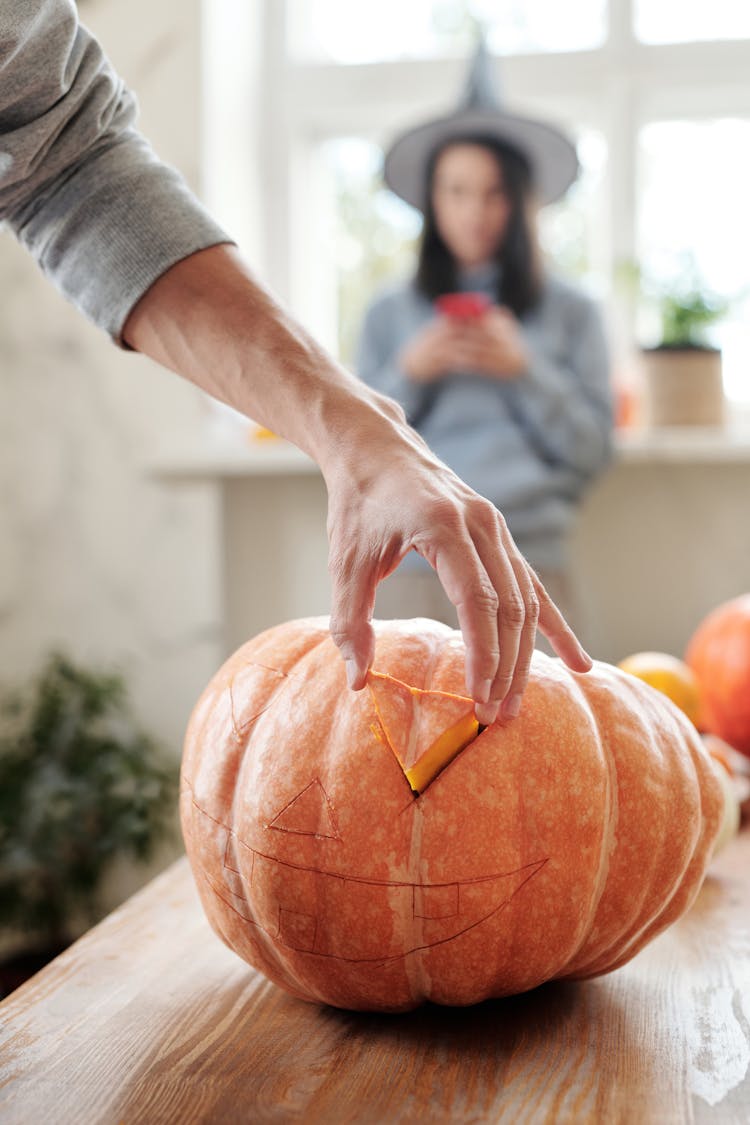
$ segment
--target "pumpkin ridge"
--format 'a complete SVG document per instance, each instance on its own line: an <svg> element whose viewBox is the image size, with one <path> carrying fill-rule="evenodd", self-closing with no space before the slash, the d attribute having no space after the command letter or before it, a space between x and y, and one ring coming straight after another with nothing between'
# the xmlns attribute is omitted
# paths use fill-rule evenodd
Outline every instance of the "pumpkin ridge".
<svg viewBox="0 0 750 1125"><path fill-rule="evenodd" d="M654 918L647 922L635 940L628 943L624 950L618 950L617 959L607 971L612 971L633 957L639 950L670 925L673 920L688 909L700 890L705 856L717 835L720 819L714 804L713 827L708 814L709 788L702 784L701 770L705 765L702 759L702 748L692 728L688 745L690 759L701 811L701 815L693 846L689 854L683 870L662 908ZM692 877L696 866L699 870L697 878ZM704 778L712 771L708 767L703 774Z"/></svg>
<svg viewBox="0 0 750 1125"><path fill-rule="evenodd" d="M663 865L659 860L663 843L674 836L674 828L664 818L658 845L651 851L655 861L645 871L641 868L641 892L637 901L633 904L630 923L618 931L596 956L573 974L580 979L611 971L633 957L639 950L668 925L673 915L672 909L675 897L685 886L685 880L695 856L695 850L699 841L697 835L693 844L684 846L682 866L676 867L673 862L670 869L671 884L665 894ZM673 791L675 779L684 774L685 760L672 753L666 760L664 750L658 740L654 745L653 731L649 731L651 748L667 763L661 790ZM655 884L660 888L660 904L657 913L644 912L644 906L653 900ZM625 683L625 689L639 700L644 694L640 680L637 685ZM702 792L691 754L691 778L696 784L690 787L692 792L697 789L702 802ZM671 713L681 722L683 717L674 704L666 700ZM612 962L613 950L617 952L617 962ZM692 735L692 729L686 725L685 729ZM659 698L660 708L665 702Z"/></svg>
<svg viewBox="0 0 750 1125"><path fill-rule="evenodd" d="M615 846L619 815L619 799L617 777L617 762L608 733L600 721L586 691L586 681L567 672L570 686L594 732L600 760L607 783L605 790L607 799L602 819L603 825L598 864L595 880L591 890L591 902L586 920L582 928L580 939L560 970L561 975L583 955L590 940L602 898L606 889L610 868L611 855Z"/></svg>
<svg viewBox="0 0 750 1125"><path fill-rule="evenodd" d="M643 916L644 903L648 902L653 895L654 878L660 874L661 869L655 861L646 871L639 869L640 891L638 899L630 904L629 920L618 919L618 928L610 933L605 944L594 945L595 953L570 971L569 975L576 979L582 979L610 971L607 964L613 949L619 949L637 940L640 929L639 921ZM624 682L616 668L607 668L614 676L619 688L623 688L636 704L643 698L643 685L651 692L650 686L632 677ZM612 793L619 820L619 792L624 783L623 773L617 754L611 754L613 769L609 775L612 786ZM615 823L612 830L607 858L607 879L604 886L606 890L613 857L618 863L617 850L620 845ZM648 739L648 752L654 754L656 750L653 740ZM660 844L666 838L668 831L665 823L660 838ZM609 744L608 736L602 738L600 733L600 743L603 747ZM641 735L651 735L651 731L641 731ZM653 849L652 855L657 857L658 849ZM600 943L602 934L597 934ZM659 746L659 755L663 756Z"/></svg>

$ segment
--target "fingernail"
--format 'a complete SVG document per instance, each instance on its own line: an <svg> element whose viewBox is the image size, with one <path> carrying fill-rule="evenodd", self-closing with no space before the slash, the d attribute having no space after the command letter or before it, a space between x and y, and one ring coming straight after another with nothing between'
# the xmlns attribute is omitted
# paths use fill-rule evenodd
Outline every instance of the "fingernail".
<svg viewBox="0 0 750 1125"><path fill-rule="evenodd" d="M520 713L522 701L522 694L516 693L507 698L503 703L502 708L504 716L511 718L517 717Z"/></svg>
<svg viewBox="0 0 750 1125"><path fill-rule="evenodd" d="M346 666L346 675L349 688L353 688L356 681L357 681L358 671L357 666L354 660L348 657L345 662Z"/></svg>
<svg viewBox="0 0 750 1125"><path fill-rule="evenodd" d="M478 704L478 709L475 709L475 715L480 725L484 727L490 726L496 721L500 705L496 703Z"/></svg>
<svg viewBox="0 0 750 1125"><path fill-rule="evenodd" d="M479 683L476 699L477 702L484 703L488 702L489 700L491 690L493 681L488 679Z"/></svg>

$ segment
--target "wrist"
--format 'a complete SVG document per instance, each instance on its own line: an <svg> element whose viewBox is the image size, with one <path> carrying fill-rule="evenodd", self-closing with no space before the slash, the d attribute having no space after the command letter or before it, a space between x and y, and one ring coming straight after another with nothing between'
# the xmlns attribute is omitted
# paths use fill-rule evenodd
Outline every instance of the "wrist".
<svg viewBox="0 0 750 1125"><path fill-rule="evenodd" d="M366 489L371 484L373 475L382 473L383 465L391 464L397 450L421 440L406 422L403 410L397 403L354 379L354 385L337 384L321 402L315 426L309 431L309 445L306 450L319 466L327 484L342 474L356 479L359 486Z"/></svg>

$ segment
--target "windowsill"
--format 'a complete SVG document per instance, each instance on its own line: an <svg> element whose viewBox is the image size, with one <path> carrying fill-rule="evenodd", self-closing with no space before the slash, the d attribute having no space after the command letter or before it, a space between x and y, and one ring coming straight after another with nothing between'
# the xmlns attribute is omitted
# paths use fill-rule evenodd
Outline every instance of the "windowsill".
<svg viewBox="0 0 750 1125"><path fill-rule="evenodd" d="M615 442L617 460L625 464L656 463L703 463L750 462L750 423L734 423L723 427L673 427L649 430L639 429L617 432Z"/></svg>
<svg viewBox="0 0 750 1125"><path fill-rule="evenodd" d="M236 436L222 440L207 437L201 444L194 443L187 447L174 446L148 459L145 466L149 475L165 480L184 481L219 478L308 475L318 473L318 468L310 458L288 442L273 438L260 441L243 440ZM615 438L616 461L624 466L648 464L750 463L750 424L722 428L678 427L653 430L618 431Z"/></svg>
<svg viewBox="0 0 750 1125"><path fill-rule="evenodd" d="M175 446L160 453L147 461L146 468L149 475L173 481L209 478L225 478L267 476L311 475L319 471L314 461L292 444L278 438L266 439L262 441L243 440L235 436L222 440L207 437L202 443L192 443L188 449Z"/></svg>

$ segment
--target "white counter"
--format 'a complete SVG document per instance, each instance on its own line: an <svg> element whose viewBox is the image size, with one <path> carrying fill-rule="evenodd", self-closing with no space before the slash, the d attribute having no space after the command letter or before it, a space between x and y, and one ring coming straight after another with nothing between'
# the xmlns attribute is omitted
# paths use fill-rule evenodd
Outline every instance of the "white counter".
<svg viewBox="0 0 750 1125"><path fill-rule="evenodd" d="M246 439L234 436L226 441L208 437L199 445L185 446L173 445L153 457L148 463L149 472L165 479L203 479L215 477L271 476L319 472L314 462L294 446L280 439ZM725 463L729 462L750 463L750 425L735 428L709 429L690 427L655 430L622 431L616 435L616 461L621 464L665 463L684 464Z"/></svg>
<svg viewBox="0 0 750 1125"><path fill-rule="evenodd" d="M680 654L696 623L719 601L750 589L750 427L720 430L680 429L618 434L614 465L586 497L573 538L572 554L584 612L578 624L584 639L596 657L613 661L638 649L655 648ZM221 510L221 595L224 607L224 647L228 653L250 635L280 620L329 611L325 488L316 464L295 448L279 440L207 440L198 447L166 449L148 463L148 471L168 487L215 486Z"/></svg>

